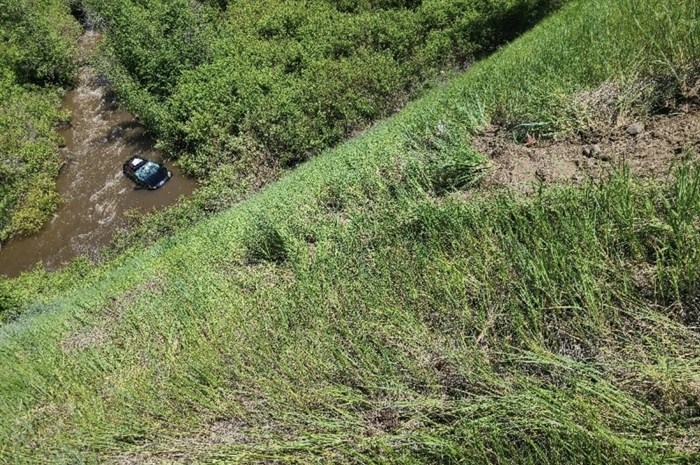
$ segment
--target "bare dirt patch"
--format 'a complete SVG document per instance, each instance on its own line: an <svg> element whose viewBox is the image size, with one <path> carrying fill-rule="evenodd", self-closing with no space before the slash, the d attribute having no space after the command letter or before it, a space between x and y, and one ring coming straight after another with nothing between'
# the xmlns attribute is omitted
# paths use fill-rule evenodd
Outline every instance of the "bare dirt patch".
<svg viewBox="0 0 700 465"><path fill-rule="evenodd" d="M657 178L667 176L673 163L683 157L687 150L700 151L700 107L693 107L685 111L667 115L658 115L633 124L612 128L606 133L599 135L588 134L557 141L540 141L528 136L525 142L516 142L501 128L493 126L485 128L474 140L474 147L488 158L491 167L482 184L487 187L507 187L527 193L532 193L539 182L550 183L579 183L587 178L600 179L621 165L627 165L633 173L643 178Z"/></svg>

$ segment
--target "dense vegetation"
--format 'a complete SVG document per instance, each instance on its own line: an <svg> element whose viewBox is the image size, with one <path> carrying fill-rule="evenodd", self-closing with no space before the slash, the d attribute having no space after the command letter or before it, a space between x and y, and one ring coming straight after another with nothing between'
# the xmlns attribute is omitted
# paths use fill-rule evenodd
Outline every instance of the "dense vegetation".
<svg viewBox="0 0 700 465"><path fill-rule="evenodd" d="M187 0L84 0L86 18L106 30L107 41L105 70L126 106L136 112L157 136L169 153L178 156L184 169L202 178L229 163L241 172L260 171L259 166L293 165L332 145L405 104L424 83L435 78L439 71L463 66L528 27L564 1L560 0L391 0L259 0L194 2Z"/></svg>
<svg viewBox="0 0 700 465"><path fill-rule="evenodd" d="M0 328L0 453L17 462L255 462L330 463L691 464L700 460L700 345L697 284L700 277L700 165L690 149L670 179L642 183L623 170L608 180L579 187L544 187L532 198L478 191L478 195L463 195L477 183L485 161L468 143L480 126L493 121L550 132L590 123L601 102L580 98L604 83L614 83L622 92L605 100L617 117L653 109L668 98L681 98L697 72L700 4L695 0L578 0L490 58L373 129L302 166L247 201L145 251L125 255L82 280L83 285L49 297L15 295L16 312L31 300L27 313ZM631 102L627 90L642 81L645 92ZM74 277L86 275L86 267L76 267ZM58 284L71 288L69 277Z"/></svg>
<svg viewBox="0 0 700 465"><path fill-rule="evenodd" d="M58 152L60 138L55 134L56 124L66 117L58 110L61 86L69 85L75 71L74 50L80 28L72 16L67 0L0 0L0 244L13 234L34 232L48 219L60 200L55 188L55 181L61 162Z"/></svg>

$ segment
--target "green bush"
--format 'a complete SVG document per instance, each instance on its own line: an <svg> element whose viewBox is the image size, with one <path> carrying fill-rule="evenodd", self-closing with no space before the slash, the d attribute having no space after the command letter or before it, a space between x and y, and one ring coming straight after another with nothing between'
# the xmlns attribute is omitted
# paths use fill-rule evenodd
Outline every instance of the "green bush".
<svg viewBox="0 0 700 465"><path fill-rule="evenodd" d="M83 0L83 4L100 17L106 31L107 43L102 67L126 105L146 122L167 150L180 157L182 165L189 173L205 178L221 166L255 154L255 164L293 166L397 110L420 91L424 83L436 79L439 71L463 66L527 28L564 2L560 0L405 0L309 0L305 1L279 0L198 3L185 0L121 0L110 2Z"/></svg>
<svg viewBox="0 0 700 465"><path fill-rule="evenodd" d="M76 71L74 56L80 28L70 13L69 2L62 0L0 0L0 243L15 234L35 232L48 219L60 201L55 189L55 181L61 162L58 153L60 138L55 132L56 125L67 117L59 111L61 86L69 85Z"/></svg>
<svg viewBox="0 0 700 465"><path fill-rule="evenodd" d="M57 147L60 139L55 132L55 126L64 117L58 109L59 101L57 90L49 88L24 87L13 82L14 75L5 69L4 79L0 75L0 243L16 233L27 233L37 230L49 216L58 204L54 179L58 174L60 163Z"/></svg>
<svg viewBox="0 0 700 465"><path fill-rule="evenodd" d="M15 72L20 82L29 82L42 85L54 83L69 84L76 69L74 56L79 27L75 20L70 14L68 0L0 0L0 50L6 61L5 64Z"/></svg>

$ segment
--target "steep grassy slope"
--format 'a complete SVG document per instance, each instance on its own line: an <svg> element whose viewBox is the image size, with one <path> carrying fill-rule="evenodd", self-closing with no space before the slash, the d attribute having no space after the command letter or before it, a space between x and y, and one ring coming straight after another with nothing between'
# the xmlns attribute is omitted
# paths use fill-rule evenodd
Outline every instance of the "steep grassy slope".
<svg viewBox="0 0 700 465"><path fill-rule="evenodd" d="M146 251L133 251L58 299L38 300L27 313L0 331L0 453L9 462L261 461L374 463L694 463L698 461L700 361L698 313L700 170L690 151L671 179L646 184L633 179L623 170L609 181L580 188L543 188L539 195L527 199L506 195L464 196L484 170L484 159L469 146L469 137L482 125L496 120L518 130L568 131L596 109L580 98L605 82L615 82L623 92L611 105L617 118L686 94L697 58L699 2L581 0L568 7L504 50L374 129L303 166L243 204ZM641 106L631 104L624 90L645 83Z"/></svg>

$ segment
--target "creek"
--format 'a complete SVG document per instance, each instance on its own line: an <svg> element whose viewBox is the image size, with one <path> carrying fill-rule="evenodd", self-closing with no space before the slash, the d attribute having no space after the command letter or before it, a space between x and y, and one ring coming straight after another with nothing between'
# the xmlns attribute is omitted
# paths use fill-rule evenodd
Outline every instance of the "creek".
<svg viewBox="0 0 700 465"><path fill-rule="evenodd" d="M112 94L90 66L86 65L80 69L75 88L65 94L61 107L71 113L70 125L58 131L65 141L65 145L61 150L64 163L57 180L57 188L64 201L50 221L35 235L10 239L0 250L0 275L12 277L30 269L40 262L48 269L56 269L63 263L80 255L95 258L100 249L110 243L113 233L127 221L125 214L128 210L137 209L144 212L174 204L179 197L191 194L197 185L195 181L184 176L177 166L166 161L165 166L174 173L172 179L156 191L134 190L134 184L122 174L122 164L133 155L140 154L148 159L163 163L163 154L156 149L153 140L133 115L120 109ZM89 55L99 40L99 33L88 30L79 40L79 52L84 56Z"/></svg>

